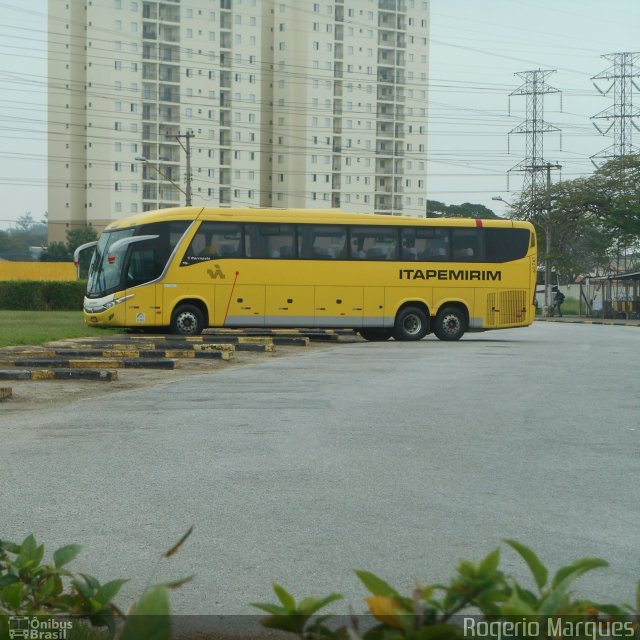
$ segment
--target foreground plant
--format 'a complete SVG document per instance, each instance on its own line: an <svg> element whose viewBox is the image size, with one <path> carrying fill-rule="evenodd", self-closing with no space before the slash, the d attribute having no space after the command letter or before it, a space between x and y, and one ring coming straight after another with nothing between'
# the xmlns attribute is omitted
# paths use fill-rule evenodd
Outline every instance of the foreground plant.
<svg viewBox="0 0 640 640"><path fill-rule="evenodd" d="M533 551L517 541L505 540L522 557L532 574L538 592L530 591L499 569L500 549L494 550L478 564L461 561L450 584L416 585L411 595L403 595L382 579L368 571L355 571L370 595L366 598L369 620L374 619L378 624L362 629L361 620L352 615L348 625L331 625L332 615L312 616L331 602L341 598L337 593L322 599L304 600L297 604L291 595L280 585L273 585L280 604L257 603L252 605L270 614L261 622L265 626L295 633L305 640L324 638L331 640L451 640L476 637L550 638L621 638L625 640L638 640L640 636L640 581L637 588L635 608L629 605L604 604L574 597L571 588L575 580L589 571L607 566L606 561L596 558L583 558L559 569L550 581L548 570Z"/></svg>
<svg viewBox="0 0 640 640"><path fill-rule="evenodd" d="M125 615L113 601L127 580L119 579L102 584L93 576L83 573L73 573L66 568L76 557L81 549L81 545L68 545L55 550L51 563L43 564L45 550L43 545L38 545L34 536L29 534L21 544L0 540L0 640L13 637L10 627L10 618L44 618L58 616L84 621L95 627L102 627L110 639L116 637L120 640L139 640L143 638L169 640L171 635L168 589L176 588L189 581L191 577L173 582L148 587L139 600L131 606ZM191 527L177 543L161 556L160 560L170 557L176 553L192 533ZM123 622L118 628L118 620Z"/></svg>

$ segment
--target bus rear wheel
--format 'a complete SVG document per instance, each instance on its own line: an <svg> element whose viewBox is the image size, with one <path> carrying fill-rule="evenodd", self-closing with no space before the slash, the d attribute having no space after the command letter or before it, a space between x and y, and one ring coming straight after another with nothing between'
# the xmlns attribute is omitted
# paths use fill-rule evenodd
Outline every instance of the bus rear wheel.
<svg viewBox="0 0 640 640"><path fill-rule="evenodd" d="M358 332L361 337L368 341L385 341L391 338L393 332L389 329L374 329L371 328L367 329L359 329Z"/></svg>
<svg viewBox="0 0 640 640"><path fill-rule="evenodd" d="M197 306L186 304L178 306L173 312L170 329L173 334L192 336L201 334L204 328L204 317L202 312Z"/></svg>
<svg viewBox="0 0 640 640"><path fill-rule="evenodd" d="M396 316L393 334L395 339L401 341L414 341L421 340L428 332L428 320L427 316L423 310L417 307L408 306L400 310Z"/></svg>
<svg viewBox="0 0 640 640"><path fill-rule="evenodd" d="M448 341L455 341L460 339L465 332L466 328L466 321L465 314L459 309L455 307L446 307L437 314L435 322L434 331L435 335L441 340Z"/></svg>

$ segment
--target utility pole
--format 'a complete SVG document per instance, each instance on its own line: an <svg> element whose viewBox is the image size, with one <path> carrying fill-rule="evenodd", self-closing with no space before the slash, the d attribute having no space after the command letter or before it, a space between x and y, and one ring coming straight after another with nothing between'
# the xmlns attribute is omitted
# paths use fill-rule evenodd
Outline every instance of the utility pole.
<svg viewBox="0 0 640 640"><path fill-rule="evenodd" d="M551 263L550 259L551 251L551 237L552 233L551 228L551 169L561 169L561 165L547 162L545 166L546 170L547 213L545 227L545 312L550 316L549 312L551 305Z"/></svg>
<svg viewBox="0 0 640 640"><path fill-rule="evenodd" d="M185 152L186 160L186 190L185 194L186 198L186 206L192 206L192 189L191 182L192 184L191 165L191 150L190 141L195 135L190 129L184 134L180 134L170 137L175 137ZM185 144L182 143L181 138L185 138Z"/></svg>
<svg viewBox="0 0 640 640"><path fill-rule="evenodd" d="M515 73L525 82L509 96L522 95L526 96L526 120L508 133L526 134L526 156L524 160L513 167L510 171L524 172L522 193L527 195L532 203L536 203L536 211L529 211L529 217L545 230L545 294L544 313L549 316L551 305L551 266L550 262L552 233L550 220L551 208L551 169L561 169L560 165L545 161L543 155L543 147L544 133L560 130L556 127L545 122L543 115L544 109L544 95L551 93L559 93L559 90L549 85L546 78L556 70L537 70ZM540 203L540 197L546 192L546 216L542 212L544 205ZM546 173L546 189L545 186L545 171Z"/></svg>

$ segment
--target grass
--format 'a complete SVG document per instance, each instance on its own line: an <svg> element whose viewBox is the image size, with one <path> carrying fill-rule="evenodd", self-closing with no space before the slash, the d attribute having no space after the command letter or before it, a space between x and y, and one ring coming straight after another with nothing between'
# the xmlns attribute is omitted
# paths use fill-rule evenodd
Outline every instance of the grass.
<svg viewBox="0 0 640 640"><path fill-rule="evenodd" d="M0 347L18 345L37 345L48 341L61 339L103 335L107 332L114 333L123 333L123 330L103 329L92 328L85 325L81 311L11 311L1 310L0 315Z"/></svg>

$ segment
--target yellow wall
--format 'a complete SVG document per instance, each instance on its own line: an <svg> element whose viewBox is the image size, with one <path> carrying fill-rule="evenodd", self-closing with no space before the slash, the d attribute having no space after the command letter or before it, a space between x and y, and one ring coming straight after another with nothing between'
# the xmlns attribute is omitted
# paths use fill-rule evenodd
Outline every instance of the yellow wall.
<svg viewBox="0 0 640 640"><path fill-rule="evenodd" d="M17 280L58 281L67 281L76 280L76 268L72 262L20 262L0 261L0 281Z"/></svg>

